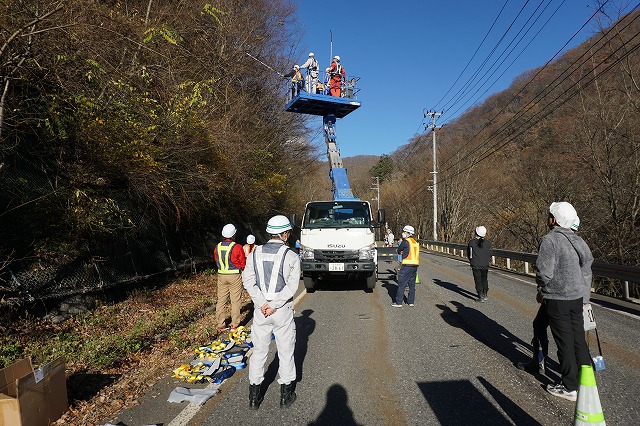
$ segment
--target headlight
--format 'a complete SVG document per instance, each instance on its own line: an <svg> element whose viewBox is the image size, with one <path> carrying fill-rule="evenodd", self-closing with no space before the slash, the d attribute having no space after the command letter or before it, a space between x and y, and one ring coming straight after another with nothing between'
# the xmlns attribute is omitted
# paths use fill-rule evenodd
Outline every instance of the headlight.
<svg viewBox="0 0 640 426"><path fill-rule="evenodd" d="M314 260L314 251L312 248L304 247L306 246L301 246L301 259L310 260Z"/></svg>
<svg viewBox="0 0 640 426"><path fill-rule="evenodd" d="M373 244L359 249L359 260L370 260L374 259L376 252L375 247L375 243Z"/></svg>

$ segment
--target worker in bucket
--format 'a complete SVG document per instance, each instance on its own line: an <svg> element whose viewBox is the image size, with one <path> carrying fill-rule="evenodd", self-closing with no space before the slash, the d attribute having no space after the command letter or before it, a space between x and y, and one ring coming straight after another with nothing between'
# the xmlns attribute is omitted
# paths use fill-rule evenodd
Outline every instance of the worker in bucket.
<svg viewBox="0 0 640 426"><path fill-rule="evenodd" d="M318 62L315 58L313 52L310 52L307 61L303 63L300 67L300 69L306 69L307 73L305 77L305 90L309 93L313 94L317 93L319 70L319 66Z"/></svg>
<svg viewBox="0 0 640 426"><path fill-rule="evenodd" d="M291 78L291 99L292 99L299 95L300 92L303 88L303 79L302 75L300 71L300 66L296 64L293 67L291 71L287 73L282 75L285 78Z"/></svg>
<svg viewBox="0 0 640 426"><path fill-rule="evenodd" d="M340 57L338 55L334 56L330 67L326 69L326 73L330 76L329 85L330 93L332 96L339 97L341 96L341 91L343 82L346 82L346 72L340 61Z"/></svg>
<svg viewBox="0 0 640 426"><path fill-rule="evenodd" d="M249 408L257 410L263 400L264 365L268 355L272 332L275 337L279 362L278 372L281 391L280 406L287 409L296 399L295 389L296 369L294 358L294 353L296 338L296 329L294 319L293 298L298 288L300 279L300 263L295 252L285 244L291 234L292 225L284 215L276 215L268 221L266 229L271 238L266 244L257 247L248 258L247 265L243 273L243 283L254 304L252 332L253 350L249 365Z"/></svg>

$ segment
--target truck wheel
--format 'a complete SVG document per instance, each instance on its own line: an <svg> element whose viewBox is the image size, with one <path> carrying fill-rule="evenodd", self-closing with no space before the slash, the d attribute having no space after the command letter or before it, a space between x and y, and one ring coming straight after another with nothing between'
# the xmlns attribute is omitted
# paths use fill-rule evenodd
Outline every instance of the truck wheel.
<svg viewBox="0 0 640 426"><path fill-rule="evenodd" d="M377 282L377 273L373 272L372 275L366 278L366 286L368 291L371 292L374 290Z"/></svg>
<svg viewBox="0 0 640 426"><path fill-rule="evenodd" d="M307 293L311 293L315 292L316 288L316 280L315 280L311 277L304 276L303 279L304 284Z"/></svg>

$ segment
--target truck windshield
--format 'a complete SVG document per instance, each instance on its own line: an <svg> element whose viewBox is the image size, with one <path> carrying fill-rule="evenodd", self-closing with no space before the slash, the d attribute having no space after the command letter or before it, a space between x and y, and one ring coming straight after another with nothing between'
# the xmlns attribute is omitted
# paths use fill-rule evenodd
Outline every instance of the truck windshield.
<svg viewBox="0 0 640 426"><path fill-rule="evenodd" d="M368 202L354 201L335 201L333 202L319 202L309 203L306 208L303 224L304 228L314 229L319 228L367 228L371 226L370 208Z"/></svg>

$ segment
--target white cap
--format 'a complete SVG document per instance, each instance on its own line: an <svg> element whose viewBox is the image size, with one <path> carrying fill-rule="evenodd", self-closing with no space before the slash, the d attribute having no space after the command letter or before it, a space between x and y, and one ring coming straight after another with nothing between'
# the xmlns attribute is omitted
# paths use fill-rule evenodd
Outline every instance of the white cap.
<svg viewBox="0 0 640 426"><path fill-rule="evenodd" d="M295 64L293 68L295 69L299 69L300 68L299 65L296 64L296 66Z"/></svg>
<svg viewBox="0 0 640 426"><path fill-rule="evenodd" d="M566 202L555 202L550 205L549 210L556 220L556 222L559 226L563 228L570 229L578 217L577 213L575 209L570 203Z"/></svg>
<svg viewBox="0 0 640 426"><path fill-rule="evenodd" d="M487 233L486 227L482 226L479 226L475 228L475 232L479 237L484 238L486 235L486 231Z"/></svg>
<svg viewBox="0 0 640 426"><path fill-rule="evenodd" d="M236 232L236 227L232 224L227 224L223 227L222 232L222 236L225 238L230 238L234 236Z"/></svg>
<svg viewBox="0 0 640 426"><path fill-rule="evenodd" d="M284 232L292 229L291 224L286 216L282 215L276 215L269 220L265 231L271 235L279 235Z"/></svg>
<svg viewBox="0 0 640 426"><path fill-rule="evenodd" d="M311 52L307 55L310 57L314 57L314 53L312 52Z"/></svg>
<svg viewBox="0 0 640 426"><path fill-rule="evenodd" d="M247 236L246 240L247 244L254 244L256 239L255 240L255 236L250 234L250 235Z"/></svg>
<svg viewBox="0 0 640 426"><path fill-rule="evenodd" d="M414 227L409 225L405 225L403 229L403 232L406 232L412 235L416 233L415 232Z"/></svg>
<svg viewBox="0 0 640 426"><path fill-rule="evenodd" d="M333 57L333 59L339 62L340 61L340 57L337 55Z"/></svg>

